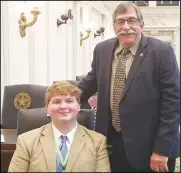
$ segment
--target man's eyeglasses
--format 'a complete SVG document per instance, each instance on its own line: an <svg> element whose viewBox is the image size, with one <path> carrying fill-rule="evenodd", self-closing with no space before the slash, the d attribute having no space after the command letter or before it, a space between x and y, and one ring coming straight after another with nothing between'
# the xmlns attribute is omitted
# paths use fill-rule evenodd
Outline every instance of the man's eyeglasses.
<svg viewBox="0 0 181 173"><path fill-rule="evenodd" d="M119 19L114 21L114 24L118 26L122 26L126 23L124 22L127 21L127 24L130 25L135 25L139 23L140 21L136 18L130 18L126 20L122 19Z"/></svg>

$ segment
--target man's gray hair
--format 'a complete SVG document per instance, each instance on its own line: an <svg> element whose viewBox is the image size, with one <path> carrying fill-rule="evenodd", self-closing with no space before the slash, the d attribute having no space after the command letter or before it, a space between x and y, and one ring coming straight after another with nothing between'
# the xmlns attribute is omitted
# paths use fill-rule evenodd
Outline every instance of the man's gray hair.
<svg viewBox="0 0 181 173"><path fill-rule="evenodd" d="M134 9L137 15L138 20L141 22L143 21L143 16L139 8L136 4L129 2L122 2L124 3L120 3L116 8L112 16L113 23L113 25L116 19L117 14L123 14L127 12L129 11L127 10Z"/></svg>

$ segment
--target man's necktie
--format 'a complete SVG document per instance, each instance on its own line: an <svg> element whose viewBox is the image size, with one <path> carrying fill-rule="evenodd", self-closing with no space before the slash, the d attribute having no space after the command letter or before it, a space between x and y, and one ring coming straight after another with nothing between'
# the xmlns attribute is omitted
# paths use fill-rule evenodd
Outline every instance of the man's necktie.
<svg viewBox="0 0 181 173"><path fill-rule="evenodd" d="M121 130L120 125L119 105L123 92L125 83L126 71L126 56L130 51L129 49L123 48L119 57L118 56L118 61L115 73L113 88L113 102L112 119L112 124L115 129L119 132Z"/></svg>
<svg viewBox="0 0 181 173"><path fill-rule="evenodd" d="M67 156L68 149L66 144L67 136L60 135L62 136L60 136L61 142L61 143L59 147L60 149L61 154L62 154L63 159L64 161L66 154ZM58 152L56 156L57 166L57 172L62 172L63 170L63 168L61 164L60 158L58 154Z"/></svg>

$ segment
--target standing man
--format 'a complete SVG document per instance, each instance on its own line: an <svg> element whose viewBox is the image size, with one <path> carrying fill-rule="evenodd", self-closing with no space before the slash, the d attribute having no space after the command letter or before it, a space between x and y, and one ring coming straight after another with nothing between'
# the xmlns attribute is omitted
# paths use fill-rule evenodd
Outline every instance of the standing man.
<svg viewBox="0 0 181 173"><path fill-rule="evenodd" d="M83 80L79 83L79 87L83 90L81 101L86 100L95 93L98 92L98 100L96 120L96 131L97 131L107 136L108 144L113 145L112 155L110 159L111 163L111 171L115 172L122 171L156 171L163 172L174 171L175 167L175 160L180 154L180 150L179 146L180 140L179 128L180 112L180 75L173 48L166 43L151 37L145 37L142 32L144 24L142 15L138 7L132 3L126 2L118 5L113 14L113 25L115 33L117 37L99 43L95 48L93 56L92 69Z"/></svg>

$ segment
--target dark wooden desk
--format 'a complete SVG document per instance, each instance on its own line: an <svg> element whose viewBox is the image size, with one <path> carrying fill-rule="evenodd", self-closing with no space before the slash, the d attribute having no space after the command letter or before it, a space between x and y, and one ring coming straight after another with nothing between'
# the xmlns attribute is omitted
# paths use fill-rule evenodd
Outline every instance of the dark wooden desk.
<svg viewBox="0 0 181 173"><path fill-rule="evenodd" d="M14 152L16 148L17 131L16 129L1 129L1 135L5 136L4 137L4 143L1 143L1 172L7 172L8 170L9 165Z"/></svg>

